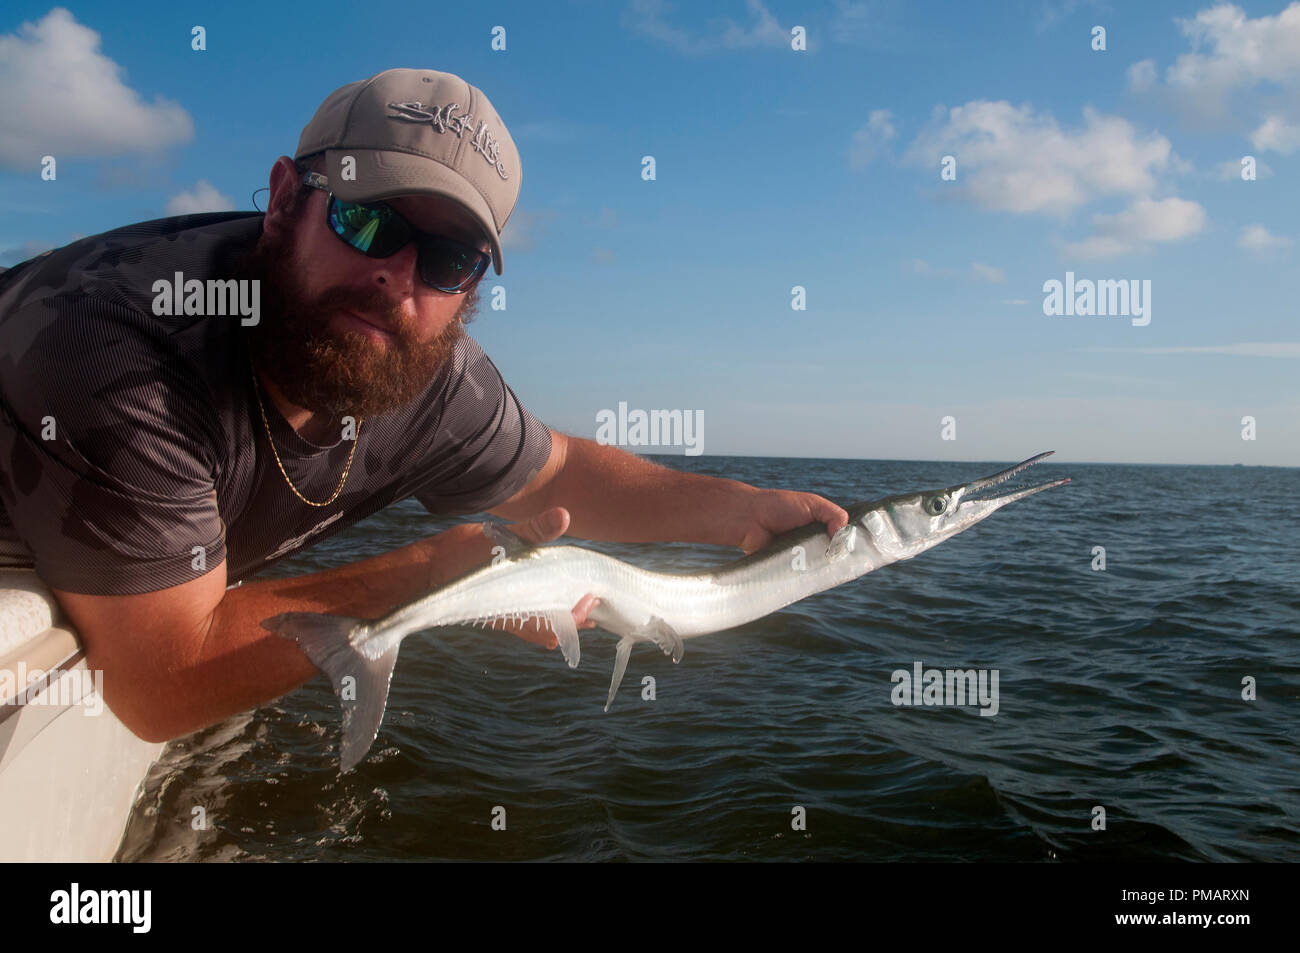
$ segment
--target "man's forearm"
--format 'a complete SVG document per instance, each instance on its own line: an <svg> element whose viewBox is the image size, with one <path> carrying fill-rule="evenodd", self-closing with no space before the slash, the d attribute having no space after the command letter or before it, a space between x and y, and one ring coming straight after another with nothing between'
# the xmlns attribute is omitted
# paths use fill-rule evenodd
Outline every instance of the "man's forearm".
<svg viewBox="0 0 1300 953"><path fill-rule="evenodd" d="M616 541L676 541L741 546L739 514L744 512L746 496L758 490L738 481L675 471L637 457L621 449L569 435L565 464L548 488L545 506L564 506L571 512L570 534L583 538Z"/></svg>
<svg viewBox="0 0 1300 953"><path fill-rule="evenodd" d="M376 618L489 560L492 546L477 524L468 524L369 559L305 576L249 582L225 592L200 634L167 631L153 636L170 644L122 646L131 620L123 620L123 630L114 637L88 643L89 662L104 665L106 701L130 727L147 740L163 740L182 735L283 695L314 677L318 672L294 643L263 628L260 622L279 613L301 611ZM140 661L145 652L157 661Z"/></svg>

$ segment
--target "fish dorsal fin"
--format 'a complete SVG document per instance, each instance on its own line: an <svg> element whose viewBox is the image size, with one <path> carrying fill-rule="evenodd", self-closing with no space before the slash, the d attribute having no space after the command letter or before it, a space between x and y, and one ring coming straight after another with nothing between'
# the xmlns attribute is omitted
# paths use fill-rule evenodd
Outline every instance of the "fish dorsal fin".
<svg viewBox="0 0 1300 953"><path fill-rule="evenodd" d="M827 551L827 558L833 562L838 561L854 551L858 541L857 537L859 528L857 523L851 522L844 527L837 531L830 541Z"/></svg>

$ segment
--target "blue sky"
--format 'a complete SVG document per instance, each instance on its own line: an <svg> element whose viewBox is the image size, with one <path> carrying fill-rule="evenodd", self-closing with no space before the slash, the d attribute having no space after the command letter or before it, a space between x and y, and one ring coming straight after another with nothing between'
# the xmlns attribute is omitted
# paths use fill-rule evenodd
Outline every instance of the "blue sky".
<svg viewBox="0 0 1300 953"><path fill-rule="evenodd" d="M0 31L0 264L122 224L192 209L247 208L277 155L292 153L301 128L332 89L396 65L448 70L486 91L523 155L522 197L504 235L506 273L484 281L507 289L507 311L482 309L471 330L530 409L555 429L593 437L597 412L618 407L702 411L705 453L1001 461L1052 448L1066 461L1300 465L1300 338L1295 277L1300 233L1300 4L1035 2L992 4L751 0L702 4L572 2L541 4L316 3L311 5L142 3L122 6L8 2ZM1044 316L1044 283L1070 271L1082 279L1151 281L1150 324L1136 327L1127 316ZM40 156L57 156L57 181L41 181ZM940 156L956 158L956 181L940 179ZM192 26L205 27L207 51L190 50ZM1242 181L1240 160L1254 156L1258 178ZM506 28L506 51L491 50L493 26ZM792 310L792 287L806 288L807 310ZM793 27L805 27L807 50L791 49ZM956 419L956 440L942 440L941 418ZM641 179L644 155L655 157L656 180ZM1105 27L1106 50L1092 50L1094 26ZM1255 418L1256 440L1242 440L1244 416Z"/></svg>

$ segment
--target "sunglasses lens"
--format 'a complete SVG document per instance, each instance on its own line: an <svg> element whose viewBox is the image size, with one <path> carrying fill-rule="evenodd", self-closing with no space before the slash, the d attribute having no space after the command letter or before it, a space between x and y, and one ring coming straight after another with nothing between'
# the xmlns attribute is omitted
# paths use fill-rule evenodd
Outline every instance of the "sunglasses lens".
<svg viewBox="0 0 1300 953"><path fill-rule="evenodd" d="M430 238L421 242L419 264L422 279L432 287L445 292L460 292L465 290L485 272L488 261L487 255L475 248L450 240Z"/></svg>
<svg viewBox="0 0 1300 953"><path fill-rule="evenodd" d="M386 258L396 253L416 235L406 220L384 203L368 205L349 202L331 196L328 208L328 222L337 236L354 248L373 258ZM422 280L433 288L448 293L460 293L467 290L485 271L490 260L487 254L475 248L450 239L427 236L420 238L418 261Z"/></svg>
<svg viewBox="0 0 1300 953"><path fill-rule="evenodd" d="M332 198L329 209L329 222L336 234L350 245L370 257L383 258L392 255L410 239L409 230L404 221L385 204L363 205Z"/></svg>

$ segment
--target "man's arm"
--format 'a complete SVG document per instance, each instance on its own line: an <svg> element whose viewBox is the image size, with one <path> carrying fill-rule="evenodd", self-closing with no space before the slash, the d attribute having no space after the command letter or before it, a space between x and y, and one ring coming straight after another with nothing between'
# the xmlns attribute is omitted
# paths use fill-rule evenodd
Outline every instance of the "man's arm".
<svg viewBox="0 0 1300 953"><path fill-rule="evenodd" d="M549 507L562 506L574 514L570 534L584 538L617 541L680 541L736 546L748 553L760 548L779 533L815 521L825 522L831 535L848 523L845 510L816 494L782 490L763 490L741 482L672 470L641 459L619 448L551 431L553 448L546 464L525 488L489 512L511 519L524 520Z"/></svg>
<svg viewBox="0 0 1300 953"><path fill-rule="evenodd" d="M492 543L481 531L481 524L470 523L367 560L300 577L252 582L227 590L224 563L196 580L153 593L121 596L94 596L54 590L61 607L81 635L90 667L104 672L104 698L115 714L142 740L166 741L281 696L314 677L318 672L293 642L262 629L261 621L282 612L305 610L373 619L490 560ZM549 511L514 530L537 543L560 536L568 524L564 514ZM512 630L522 637L554 649L556 638L533 623ZM585 599L575 609L575 620L582 628L593 601Z"/></svg>

